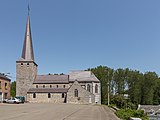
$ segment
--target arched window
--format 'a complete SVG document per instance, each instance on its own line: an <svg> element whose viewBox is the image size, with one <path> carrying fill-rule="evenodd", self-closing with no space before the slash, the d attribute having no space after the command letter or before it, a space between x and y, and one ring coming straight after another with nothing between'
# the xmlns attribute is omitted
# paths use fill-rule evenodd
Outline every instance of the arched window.
<svg viewBox="0 0 160 120"><path fill-rule="evenodd" d="M36 98L36 93L33 93L33 98Z"/></svg>
<svg viewBox="0 0 160 120"><path fill-rule="evenodd" d="M38 85L36 85L36 88L38 88Z"/></svg>
<svg viewBox="0 0 160 120"><path fill-rule="evenodd" d="M95 93L98 93L98 85L96 83L95 88Z"/></svg>
<svg viewBox="0 0 160 120"><path fill-rule="evenodd" d="M52 88L52 85L50 85L50 88Z"/></svg>
<svg viewBox="0 0 160 120"><path fill-rule="evenodd" d="M87 91L91 92L90 91L90 85L88 83L87 87Z"/></svg>
<svg viewBox="0 0 160 120"><path fill-rule="evenodd" d="M43 85L43 88L45 88L45 85Z"/></svg>
<svg viewBox="0 0 160 120"><path fill-rule="evenodd" d="M49 92L48 94L48 98L51 98L51 94Z"/></svg>
<svg viewBox="0 0 160 120"><path fill-rule="evenodd" d="M79 90L75 89L74 94L75 97L78 97L78 91Z"/></svg>
<svg viewBox="0 0 160 120"><path fill-rule="evenodd" d="M59 87L57 84L57 89Z"/></svg>

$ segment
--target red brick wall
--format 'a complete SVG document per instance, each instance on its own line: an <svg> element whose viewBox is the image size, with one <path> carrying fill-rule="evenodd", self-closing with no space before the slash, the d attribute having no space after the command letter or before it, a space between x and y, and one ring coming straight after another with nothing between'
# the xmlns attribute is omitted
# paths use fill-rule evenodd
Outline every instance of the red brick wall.
<svg viewBox="0 0 160 120"><path fill-rule="evenodd" d="M0 78L0 92L3 93L4 99L6 98L10 98L10 81L8 80L6 80L2 78ZM6 92L6 97L5 95Z"/></svg>

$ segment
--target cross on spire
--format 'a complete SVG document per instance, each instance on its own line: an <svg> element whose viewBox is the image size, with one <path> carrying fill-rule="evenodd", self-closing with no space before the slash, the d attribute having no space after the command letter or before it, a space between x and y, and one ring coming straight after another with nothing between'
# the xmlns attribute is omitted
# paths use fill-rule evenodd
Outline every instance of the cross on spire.
<svg viewBox="0 0 160 120"><path fill-rule="evenodd" d="M30 13L30 7L28 2L28 16Z"/></svg>

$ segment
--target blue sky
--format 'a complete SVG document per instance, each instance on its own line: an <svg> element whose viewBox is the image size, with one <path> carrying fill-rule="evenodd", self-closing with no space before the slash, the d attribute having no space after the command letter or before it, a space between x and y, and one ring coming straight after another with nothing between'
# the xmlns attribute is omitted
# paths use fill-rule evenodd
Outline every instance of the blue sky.
<svg viewBox="0 0 160 120"><path fill-rule="evenodd" d="M34 46L35 61L39 65L38 70L39 74L58 73L67 73L71 70L82 70L102 65L110 67L115 69L120 68L129 68L134 70L138 70L142 72L153 71L160 75L160 6L160 0L85 0L13 0L15 1L7 0L1 0L0 9L0 40L1 44L0 51L1 56L0 63L0 72L9 73L13 80L15 80L16 72L16 60L20 59L23 44L25 28L27 17L27 10L28 2L30 5L31 27L32 31L32 38Z"/></svg>

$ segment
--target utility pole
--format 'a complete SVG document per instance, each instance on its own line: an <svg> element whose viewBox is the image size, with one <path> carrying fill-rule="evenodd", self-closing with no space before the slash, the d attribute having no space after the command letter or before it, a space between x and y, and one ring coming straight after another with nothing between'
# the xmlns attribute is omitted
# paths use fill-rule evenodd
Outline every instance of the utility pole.
<svg viewBox="0 0 160 120"><path fill-rule="evenodd" d="M109 87L109 79L108 81L108 107L110 104L110 100Z"/></svg>

